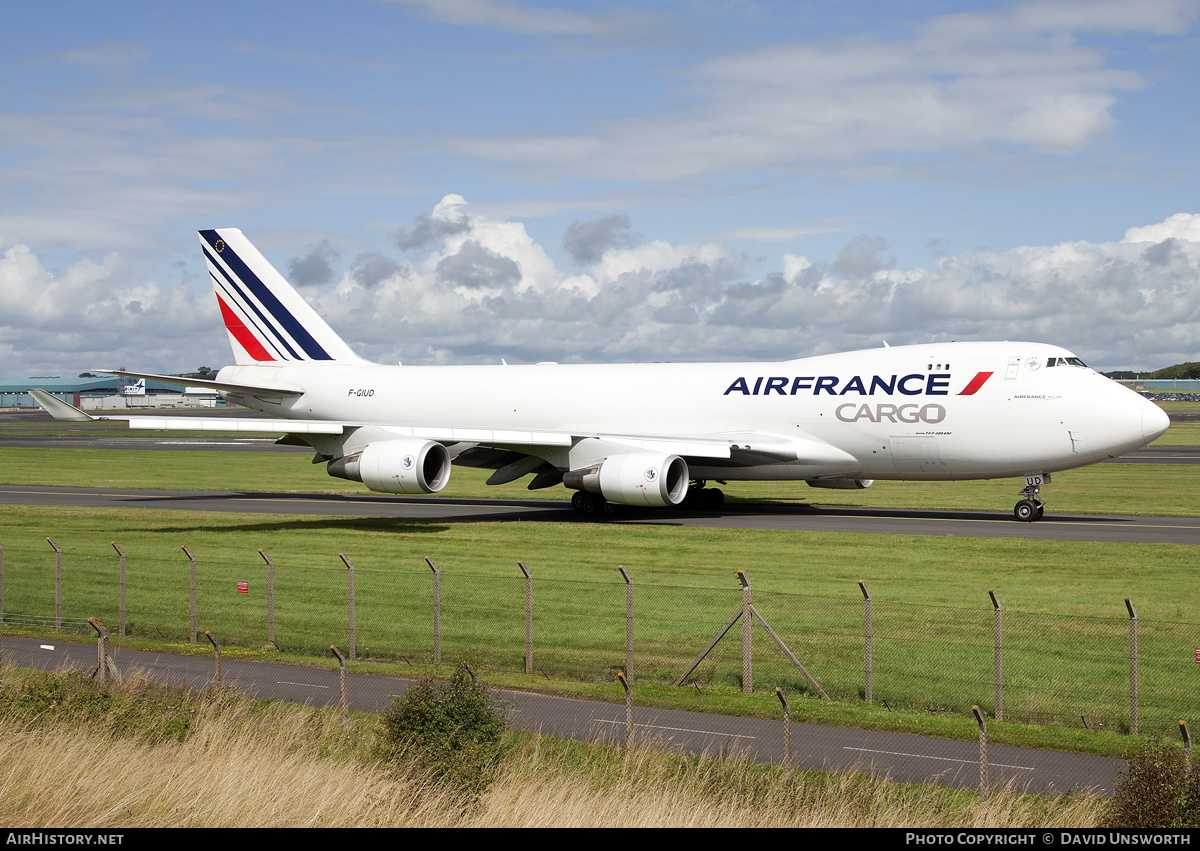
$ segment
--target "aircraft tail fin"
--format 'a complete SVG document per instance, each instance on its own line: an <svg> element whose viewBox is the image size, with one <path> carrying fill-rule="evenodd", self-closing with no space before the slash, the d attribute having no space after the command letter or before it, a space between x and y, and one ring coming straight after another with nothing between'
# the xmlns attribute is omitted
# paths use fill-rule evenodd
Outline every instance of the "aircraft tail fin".
<svg viewBox="0 0 1200 851"><path fill-rule="evenodd" d="M329 362L363 362L238 229L200 230L199 235L217 299L237 364L296 361Z"/></svg>

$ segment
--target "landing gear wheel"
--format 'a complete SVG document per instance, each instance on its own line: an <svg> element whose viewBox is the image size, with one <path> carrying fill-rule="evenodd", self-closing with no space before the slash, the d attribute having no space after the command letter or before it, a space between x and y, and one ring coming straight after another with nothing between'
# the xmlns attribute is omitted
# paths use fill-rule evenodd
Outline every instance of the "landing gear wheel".
<svg viewBox="0 0 1200 851"><path fill-rule="evenodd" d="M1040 517L1042 513L1039 509L1040 506L1031 499L1024 499L1016 503L1014 510L1014 515L1017 520L1025 522L1031 522L1036 520Z"/></svg>
<svg viewBox="0 0 1200 851"><path fill-rule="evenodd" d="M589 493L585 491L577 491L571 498L572 508L580 515L591 518L602 517L606 518L614 516L618 510L615 504L609 502L603 496Z"/></svg>
<svg viewBox="0 0 1200 851"><path fill-rule="evenodd" d="M691 510L717 510L724 504L724 495L722 490L718 488L708 488L702 479L691 484L683 501L677 505L681 508Z"/></svg>
<svg viewBox="0 0 1200 851"><path fill-rule="evenodd" d="M1018 492L1022 499L1014 506L1014 516L1018 521L1027 522L1033 522L1043 518L1045 507L1039 496L1041 485L1050 483L1050 474L1032 474L1025 477L1026 487Z"/></svg>

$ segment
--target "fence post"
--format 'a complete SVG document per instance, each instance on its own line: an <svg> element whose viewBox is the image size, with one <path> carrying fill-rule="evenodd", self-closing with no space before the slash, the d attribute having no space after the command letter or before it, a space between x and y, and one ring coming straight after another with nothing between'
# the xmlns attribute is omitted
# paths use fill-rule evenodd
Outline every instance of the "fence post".
<svg viewBox="0 0 1200 851"><path fill-rule="evenodd" d="M98 635L97 646L98 661L88 675L92 677L97 677L102 685L107 684L110 675L115 681L120 681L120 676L109 654L109 632L101 623L94 618L88 618L88 623L92 625Z"/></svg>
<svg viewBox="0 0 1200 851"><path fill-rule="evenodd" d="M221 657L221 649L218 642L210 631L206 630L204 634L209 640L214 647L215 657L215 685L219 690L222 686Z"/></svg>
<svg viewBox="0 0 1200 851"><path fill-rule="evenodd" d="M342 552L338 554L348 569L348 618L349 642L348 655L350 659L355 659L356 641L354 567Z"/></svg>
<svg viewBox="0 0 1200 851"><path fill-rule="evenodd" d="M342 722L344 729L348 724L348 706L347 683L347 671L346 660L335 646L331 645L330 650L339 661L340 673L340 705L342 717Z"/></svg>
<svg viewBox="0 0 1200 851"><path fill-rule="evenodd" d="M872 599L864 581L859 580L858 584L864 597L865 663L865 687L864 696L867 704L873 704L873 624Z"/></svg>
<svg viewBox="0 0 1200 851"><path fill-rule="evenodd" d="M995 703L995 709L994 716L997 721L1003 721L1002 662L1002 609L1001 604L993 590L989 588L988 592L994 607L994 649Z"/></svg>
<svg viewBox="0 0 1200 851"><path fill-rule="evenodd" d="M434 664L441 664L440 631L440 571L436 564L426 556L425 560L433 572L433 610L434 644Z"/></svg>
<svg viewBox="0 0 1200 851"><path fill-rule="evenodd" d="M1187 775L1190 775L1192 770L1192 746L1186 720L1180 720L1179 723L1181 735L1184 741L1185 759L1185 768Z"/></svg>
<svg viewBox="0 0 1200 851"><path fill-rule="evenodd" d="M118 635L124 637L126 633L125 605L126 601L125 594L126 585L125 580L125 555L123 551L114 541L110 543L119 555L119 612Z"/></svg>
<svg viewBox="0 0 1200 851"><path fill-rule="evenodd" d="M195 644L197 639L196 571L195 564L195 559L186 546L180 546L188 557L190 562L190 608L189 631L189 642Z"/></svg>
<svg viewBox="0 0 1200 851"><path fill-rule="evenodd" d="M1137 637L1137 615L1129 597L1124 599L1130 618L1130 731L1132 735L1138 735L1139 731L1138 704L1138 660Z"/></svg>
<svg viewBox="0 0 1200 851"><path fill-rule="evenodd" d="M54 549L56 554L55 563L55 632L61 632L61 551L58 546L51 538L47 537L46 539Z"/></svg>
<svg viewBox="0 0 1200 851"><path fill-rule="evenodd" d="M790 705L780 687L776 687L776 693L783 707L784 733L784 759L783 766L785 770L791 770L792 764L791 728L790 715Z"/></svg>
<svg viewBox="0 0 1200 851"><path fill-rule="evenodd" d="M267 567L267 607L268 645L275 646L273 591L274 590L273 579L273 562L262 549L257 550L266 563Z"/></svg>
<svg viewBox="0 0 1200 851"><path fill-rule="evenodd" d="M979 728L980 752L980 788L982 801L986 802L988 795L988 776L987 743L986 721L978 706L971 706Z"/></svg>
<svg viewBox="0 0 1200 851"><path fill-rule="evenodd" d="M625 564L617 568L625 579L625 672L630 679L634 678L634 580L629 579L629 570L625 570Z"/></svg>
<svg viewBox="0 0 1200 851"><path fill-rule="evenodd" d="M632 705L632 696L630 683L623 672L617 672L617 675L625 691L626 701L626 716L625 739L625 746L627 749L632 747L634 742L634 735Z"/></svg>
<svg viewBox="0 0 1200 851"><path fill-rule="evenodd" d="M750 611L752 600L752 587L749 579L743 570L739 569L737 575L743 589L742 622L742 693L752 693L753 689L752 658L752 617Z"/></svg>
<svg viewBox="0 0 1200 851"><path fill-rule="evenodd" d="M532 578L530 570L522 562L518 562L519 566L523 573L526 581L525 610L525 673L532 674Z"/></svg>

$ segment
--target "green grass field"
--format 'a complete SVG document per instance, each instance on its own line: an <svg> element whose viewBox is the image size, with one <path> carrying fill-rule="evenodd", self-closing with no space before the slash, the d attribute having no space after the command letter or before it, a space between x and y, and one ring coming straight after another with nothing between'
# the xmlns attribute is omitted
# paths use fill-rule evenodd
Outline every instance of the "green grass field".
<svg viewBox="0 0 1200 851"><path fill-rule="evenodd" d="M625 564L635 581L635 682L670 704L694 695L668 687L736 610L742 598L734 571L745 568L754 585L755 604L836 702L860 713L863 682L863 602L856 580L866 580L874 599L874 699L892 710L968 717L971 704L992 708L992 608L986 592L993 587L1005 606L1006 711L1010 720L1068 723L1083 716L1094 728L1120 729L1128 707L1128 622L1122 598L1132 596L1140 612L1141 723L1168 728L1194 711L1200 679L1190 657L1200 635L1200 610L1195 596L1180 592L1198 579L1193 548L866 535L851 538L823 533L738 531L588 524L460 523L147 511L75 510L48 516L38 509L9 507L0 512L0 540L5 546L4 610L49 618L53 611L53 537L64 551L63 613L116 625L116 539L128 556L128 616L135 637L180 646L187 636L187 547L198 559L199 628L213 630L227 648L258 649L266 643L265 565L257 551L264 548L276 565L276 642L289 653L321 655L331 643L345 647L347 571L337 555L344 552L355 565L358 649L364 657L428 660L432 652L432 580L424 556L440 566L444 660L464 658L519 685L590 684L615 699L615 671L624 669L625 585L616 568ZM779 686L800 702L797 712L827 714L777 648L758 630L754 658L756 689L761 696ZM692 678L709 693L727 695L736 711L742 679L737 628ZM524 589L518 559L534 571L535 683L523 678ZM251 594L237 594L237 582L248 582Z"/></svg>

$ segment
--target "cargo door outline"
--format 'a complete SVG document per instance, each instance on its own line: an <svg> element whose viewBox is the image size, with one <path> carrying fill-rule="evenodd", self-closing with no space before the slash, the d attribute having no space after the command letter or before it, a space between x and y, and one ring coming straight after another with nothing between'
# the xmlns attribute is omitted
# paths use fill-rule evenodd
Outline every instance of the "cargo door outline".
<svg viewBox="0 0 1200 851"><path fill-rule="evenodd" d="M942 474L947 464L941 457L936 436L890 435L890 444L893 460L897 473Z"/></svg>

